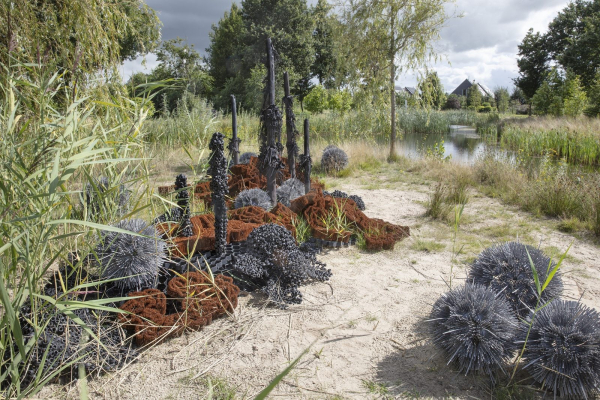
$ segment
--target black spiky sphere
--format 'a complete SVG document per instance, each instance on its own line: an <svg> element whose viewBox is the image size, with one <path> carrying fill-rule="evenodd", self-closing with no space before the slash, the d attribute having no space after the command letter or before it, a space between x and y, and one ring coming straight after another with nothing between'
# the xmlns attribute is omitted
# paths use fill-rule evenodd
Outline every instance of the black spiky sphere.
<svg viewBox="0 0 600 400"><path fill-rule="evenodd" d="M365 204L363 200L360 196L356 195L350 195L349 198L353 200L356 204L359 209L359 210L364 211L366 208Z"/></svg>
<svg viewBox="0 0 600 400"><path fill-rule="evenodd" d="M348 156L343 150L336 147L330 147L323 152L321 160L321 166L326 173L338 172L344 169L348 166Z"/></svg>
<svg viewBox="0 0 600 400"><path fill-rule="evenodd" d="M157 279L165 260L166 243L158 237L160 237L155 227L140 219L131 219L121 221L113 226L118 228L137 233L149 237L143 237L108 231L100 231L100 240L95 249L95 259L99 264L101 280L123 278L113 282L114 286L124 291L131 291L154 287Z"/></svg>
<svg viewBox="0 0 600 400"><path fill-rule="evenodd" d="M443 294L434 304L430 317L430 333L434 344L443 352L449 363L454 362L458 367L461 373L477 372L485 374L495 380L495 374L498 369L502 369L512 356L515 349L514 343L516 330L518 323L509 305L503 298L484 286L468 284Z"/></svg>
<svg viewBox="0 0 600 400"><path fill-rule="evenodd" d="M593 398L600 388L600 316L598 312L578 302L561 300L555 300L536 313L530 329L532 314L519 324L517 344L522 347L529 330L529 335L523 356L523 364L525 368L544 389L553 391L556 396L574 399L584 399Z"/></svg>
<svg viewBox="0 0 600 400"><path fill-rule="evenodd" d="M489 287L497 293L501 293L507 300L520 318L525 318L538 302L536 285L528 253L535 266L541 286L545 282L551 260L542 252L534 247L515 242L508 242L501 244L495 245L484 250L477 258L471 266L468 277L468 281ZM542 294L540 305L560 296L563 289L563 285L561 276L559 271L553 278ZM550 271L555 265L554 263L550 267Z"/></svg>
<svg viewBox="0 0 600 400"><path fill-rule="evenodd" d="M260 207L268 211L272 208L271 200L268 194L264 190L257 188L252 189L246 189L239 193L234 202L234 207L236 209L248 206L255 206Z"/></svg>
<svg viewBox="0 0 600 400"><path fill-rule="evenodd" d="M253 157L257 157L259 156L255 153L251 152L244 152L239 158L239 164L247 164L249 163L251 158Z"/></svg>
<svg viewBox="0 0 600 400"><path fill-rule="evenodd" d="M290 206L291 201L305 194L305 186L303 182L295 178L291 178L282 183L282 184L277 190L277 197L278 201L288 207Z"/></svg>

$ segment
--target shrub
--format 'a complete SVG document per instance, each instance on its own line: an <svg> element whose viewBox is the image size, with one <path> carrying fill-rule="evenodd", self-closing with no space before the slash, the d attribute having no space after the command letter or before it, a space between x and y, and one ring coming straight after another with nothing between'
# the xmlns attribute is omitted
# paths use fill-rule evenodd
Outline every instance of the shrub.
<svg viewBox="0 0 600 400"><path fill-rule="evenodd" d="M321 113L328 108L328 94L325 88L320 85L316 85L309 93L304 100L304 105L307 110L313 113Z"/></svg>
<svg viewBox="0 0 600 400"><path fill-rule="evenodd" d="M455 95L456 94L452 94L450 95L449 95L446 102L445 109L450 110L457 110L461 109L461 102L459 96Z"/></svg>

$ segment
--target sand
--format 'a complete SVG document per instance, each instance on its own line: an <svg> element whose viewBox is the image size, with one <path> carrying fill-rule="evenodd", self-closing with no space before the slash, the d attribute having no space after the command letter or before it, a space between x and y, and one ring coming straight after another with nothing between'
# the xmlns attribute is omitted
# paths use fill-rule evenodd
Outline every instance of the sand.
<svg viewBox="0 0 600 400"><path fill-rule="evenodd" d="M89 382L91 399L206 399L208 378L217 386L222 382L236 391L236 398L252 398L297 357L305 352L295 369L277 386L272 398L297 399L453 398L464 399L490 399L488 380L483 377L460 375L448 365L427 339L427 317L435 300L448 289L451 270L453 231L450 225L424 218L424 204L433 185L400 183L393 189L366 190L360 185L339 182L334 188L364 197L367 215L412 228L412 237L396 245L395 250L372 253L353 248L326 251L318 257L334 272L330 281L304 287L304 303L284 310L265 305L264 297L259 294L245 294L232 317L221 319L199 332L193 332L155 347L122 371ZM495 225L512 227L508 238L526 237L528 241L564 250L574 242L564 266L566 290L565 297L582 300L585 304L600 309L599 268L597 261L600 250L593 244L556 231L552 221L538 219L474 192L466 208L457 244L468 242L453 269L453 285L461 285L466 276L467 263L490 243L506 239L498 234ZM62 388L52 386L42 391L43 397L77 397L76 387ZM420 240L441 243L443 248L436 251L422 251L415 244Z"/></svg>

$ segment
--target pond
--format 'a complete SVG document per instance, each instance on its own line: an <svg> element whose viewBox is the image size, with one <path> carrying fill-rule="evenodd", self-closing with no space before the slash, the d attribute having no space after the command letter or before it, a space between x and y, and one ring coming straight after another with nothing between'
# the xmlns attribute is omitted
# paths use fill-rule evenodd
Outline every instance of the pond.
<svg viewBox="0 0 600 400"><path fill-rule="evenodd" d="M419 133L409 134L405 134L397 143L397 150L398 154L413 158L420 158L428 149L432 149L443 141L444 151L444 157L451 156L451 160L454 162L471 165L481 156L485 153L491 153L497 156L511 156L512 152L502 149L495 144L485 140L479 135L473 127L457 125L451 125L449 134L423 134Z"/></svg>

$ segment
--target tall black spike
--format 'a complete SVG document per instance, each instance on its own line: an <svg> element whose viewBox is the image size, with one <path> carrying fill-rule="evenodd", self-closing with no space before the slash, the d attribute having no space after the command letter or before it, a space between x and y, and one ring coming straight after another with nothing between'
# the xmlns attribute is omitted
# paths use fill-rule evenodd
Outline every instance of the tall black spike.
<svg viewBox="0 0 600 400"><path fill-rule="evenodd" d="M217 132L213 134L209 145L209 149L212 153L209 163L209 174L211 178L210 186L211 190L211 196L215 221L215 250L217 254L222 254L225 249L227 236L227 208L225 200L225 196L228 192L227 163L224 152L224 137L221 133Z"/></svg>

